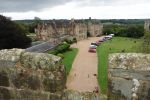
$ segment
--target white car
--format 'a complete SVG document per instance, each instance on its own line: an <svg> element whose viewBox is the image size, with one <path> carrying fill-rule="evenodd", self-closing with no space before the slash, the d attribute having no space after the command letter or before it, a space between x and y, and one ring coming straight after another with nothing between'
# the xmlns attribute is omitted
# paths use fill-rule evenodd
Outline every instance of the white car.
<svg viewBox="0 0 150 100"><path fill-rule="evenodd" d="M108 40L112 38L113 37L109 35L104 37L106 39L104 40Z"/></svg>
<svg viewBox="0 0 150 100"><path fill-rule="evenodd" d="M113 37L115 35L113 34L108 34Z"/></svg>
<svg viewBox="0 0 150 100"><path fill-rule="evenodd" d="M92 49L96 49L98 47L95 45L90 45L91 50Z"/></svg>
<svg viewBox="0 0 150 100"><path fill-rule="evenodd" d="M110 35L106 36L104 37L106 38L112 38L112 36Z"/></svg>

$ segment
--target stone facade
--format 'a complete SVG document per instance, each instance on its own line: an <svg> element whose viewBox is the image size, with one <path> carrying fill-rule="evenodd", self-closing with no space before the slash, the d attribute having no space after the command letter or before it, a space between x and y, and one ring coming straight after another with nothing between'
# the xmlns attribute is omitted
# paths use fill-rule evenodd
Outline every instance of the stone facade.
<svg viewBox="0 0 150 100"><path fill-rule="evenodd" d="M82 20L77 20L71 19L73 20L53 20L48 22L42 23L44 24L39 24L35 30L37 37L40 40L52 40L57 37L60 37L64 35L70 35L77 38L77 40L79 40L87 38L87 32L89 32L91 36L102 35L102 34L103 25L102 24L97 22L93 22L92 20L87 21L89 22Z"/></svg>
<svg viewBox="0 0 150 100"><path fill-rule="evenodd" d="M145 22L144 27L145 31L149 31L150 29L150 20L145 20Z"/></svg>
<svg viewBox="0 0 150 100"><path fill-rule="evenodd" d="M129 53L125 54L127 53L122 54L116 53L118 54L113 54L109 55L109 59L108 80L108 86L109 100L150 100L150 54L145 54Z"/></svg>

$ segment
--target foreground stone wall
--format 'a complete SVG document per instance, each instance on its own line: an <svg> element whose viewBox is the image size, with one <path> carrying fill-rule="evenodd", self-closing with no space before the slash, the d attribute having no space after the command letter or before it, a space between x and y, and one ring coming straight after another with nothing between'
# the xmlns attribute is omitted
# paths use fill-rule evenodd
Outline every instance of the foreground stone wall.
<svg viewBox="0 0 150 100"><path fill-rule="evenodd" d="M107 100L107 97L105 95L101 95L97 93L87 92L80 92L72 90L65 90L62 97L62 100Z"/></svg>
<svg viewBox="0 0 150 100"><path fill-rule="evenodd" d="M117 53L119 54L113 54L109 55L109 66L108 73L109 71L108 80L108 89L109 99L112 100L150 100L150 54L142 54L130 53L126 54L126 53L121 54Z"/></svg>
<svg viewBox="0 0 150 100"><path fill-rule="evenodd" d="M13 49L9 50L1 50L0 53L0 100L10 100L8 99L17 100L59 100L55 98L59 98L62 93L65 87L66 79L66 75L64 66L60 64L61 60L60 57L57 57L53 55L41 53L35 53L25 52L24 50L20 49ZM50 99L50 98L54 98L55 99Z"/></svg>

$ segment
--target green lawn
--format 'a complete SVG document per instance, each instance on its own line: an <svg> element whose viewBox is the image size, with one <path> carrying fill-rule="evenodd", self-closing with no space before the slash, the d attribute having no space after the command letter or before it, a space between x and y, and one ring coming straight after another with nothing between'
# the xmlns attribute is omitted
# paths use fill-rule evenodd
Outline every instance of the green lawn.
<svg viewBox="0 0 150 100"><path fill-rule="evenodd" d="M77 48L71 48L70 50L64 53L63 52L64 57L63 62L62 62L65 66L67 74L69 74L70 70L72 66L72 64L77 54L78 50Z"/></svg>
<svg viewBox="0 0 150 100"><path fill-rule="evenodd" d="M140 39L127 38L121 37L114 37L113 39L106 42L105 42L97 48L98 60L98 79L101 89L102 93L105 93L103 94L107 93L107 76L108 60L108 55L111 53L118 53L123 52L123 51L127 53L132 52L139 52L138 50L140 42Z"/></svg>

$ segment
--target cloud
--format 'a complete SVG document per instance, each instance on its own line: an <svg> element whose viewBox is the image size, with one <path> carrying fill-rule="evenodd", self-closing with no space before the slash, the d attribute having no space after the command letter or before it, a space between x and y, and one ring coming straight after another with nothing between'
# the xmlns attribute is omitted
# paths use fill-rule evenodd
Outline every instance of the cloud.
<svg viewBox="0 0 150 100"><path fill-rule="evenodd" d="M64 4L72 2L76 4L76 7L81 7L88 6L86 7L99 6L113 6L128 5L132 5L145 3L150 2L149 0L0 0L1 4L0 2L0 11L1 13L8 12L20 12L37 11L42 11L46 8L52 8L57 6L64 5Z"/></svg>
<svg viewBox="0 0 150 100"><path fill-rule="evenodd" d="M73 18L78 19L83 19L91 17L94 19L96 18L97 19L137 19L150 18L150 3L145 4L127 5L121 6L123 5L117 6L91 6L85 7L87 6L81 7L75 7L75 4L73 3L65 3L67 4L56 6L58 7L49 8L48 10L48 8L41 12L29 11L31 12L24 12L16 13L18 12L12 13L14 12L8 13L4 13L5 16L10 17L14 20L23 19L32 19L36 16L42 19L69 19Z"/></svg>
<svg viewBox="0 0 150 100"><path fill-rule="evenodd" d="M34 11L38 11L48 7L50 8L55 6L64 4L72 0L0 0L1 4L0 2L0 12L21 12Z"/></svg>
<svg viewBox="0 0 150 100"><path fill-rule="evenodd" d="M17 19L32 19L36 16L41 18L42 19L60 19L83 18L87 18L89 17L103 19L111 19L116 18L114 19L123 18L127 19L130 18L149 18L150 16L150 0L0 0L0 14L2 14L16 20Z"/></svg>
<svg viewBox="0 0 150 100"><path fill-rule="evenodd" d="M150 1L148 0L81 0L83 1L80 0L80 3L79 0L75 0L79 7L80 6L119 6L123 5L121 6L129 5L133 5L147 3L149 2L150 4Z"/></svg>

